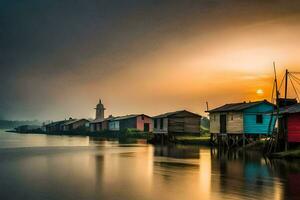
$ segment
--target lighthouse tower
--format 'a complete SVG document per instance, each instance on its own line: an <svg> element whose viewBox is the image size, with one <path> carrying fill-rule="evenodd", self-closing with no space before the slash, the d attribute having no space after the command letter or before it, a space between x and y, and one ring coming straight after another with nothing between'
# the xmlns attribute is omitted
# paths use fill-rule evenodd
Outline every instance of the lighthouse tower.
<svg viewBox="0 0 300 200"><path fill-rule="evenodd" d="M104 110L105 110L104 106L101 101L101 99L99 99L99 103L97 105L95 109L96 109L96 120L99 120L97 119L102 120L104 119Z"/></svg>

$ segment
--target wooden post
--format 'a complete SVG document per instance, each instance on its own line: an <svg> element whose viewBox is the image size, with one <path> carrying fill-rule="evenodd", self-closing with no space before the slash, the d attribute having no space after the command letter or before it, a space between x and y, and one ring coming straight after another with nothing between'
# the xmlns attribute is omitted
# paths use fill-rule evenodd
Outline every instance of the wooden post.
<svg viewBox="0 0 300 200"><path fill-rule="evenodd" d="M285 79L285 101L287 99L288 87L288 71L286 68ZM285 102L286 104L286 101Z"/></svg>
<svg viewBox="0 0 300 200"><path fill-rule="evenodd" d="M280 96L278 89L277 75L276 72L275 62L273 62L274 72L275 76L275 80L276 96L276 109L277 123L279 119L279 94ZM277 146L279 141L279 125L277 128L277 132L275 142L275 151L277 150Z"/></svg>
<svg viewBox="0 0 300 200"><path fill-rule="evenodd" d="M285 79L285 105L286 107L288 88L288 71L286 68ZM284 144L285 146L284 148L286 152L288 149L288 137L286 127L287 129L286 121L285 124L283 128L284 128L284 136L285 140Z"/></svg>

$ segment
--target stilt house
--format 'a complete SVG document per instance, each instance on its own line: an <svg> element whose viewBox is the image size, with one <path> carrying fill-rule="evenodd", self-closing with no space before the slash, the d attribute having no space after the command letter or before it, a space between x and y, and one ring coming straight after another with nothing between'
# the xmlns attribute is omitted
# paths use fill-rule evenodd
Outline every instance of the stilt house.
<svg viewBox="0 0 300 200"><path fill-rule="evenodd" d="M86 119L72 119L74 120L70 120L66 122L62 125L63 127L63 131L70 131L79 130L83 130L87 129L88 126L90 121Z"/></svg>
<svg viewBox="0 0 300 200"><path fill-rule="evenodd" d="M236 134L259 135L264 135L271 134L275 124L275 118L272 114L274 110L275 106L264 99L263 101L259 101L246 103L247 102L226 104L222 106L208 111L210 118L210 130L211 134Z"/></svg>
<svg viewBox="0 0 300 200"><path fill-rule="evenodd" d="M279 118L279 127L280 133L286 133L283 135L287 135L287 141L290 143L300 143L300 104L298 103L287 107L281 108Z"/></svg>
<svg viewBox="0 0 300 200"><path fill-rule="evenodd" d="M104 119L97 119L91 122L90 123L90 131L93 132L99 132L103 131L108 130L108 126L109 120L111 118L108 118Z"/></svg>
<svg viewBox="0 0 300 200"><path fill-rule="evenodd" d="M48 133L60 132L63 131L63 126L64 124L73 120L71 117L70 119L66 120L64 120L52 122L48 124L44 125L44 130Z"/></svg>
<svg viewBox="0 0 300 200"><path fill-rule="evenodd" d="M153 117L154 123L154 133L159 134L182 134L189 133L200 134L201 116L197 114L185 110L181 110L181 111L170 112Z"/></svg>

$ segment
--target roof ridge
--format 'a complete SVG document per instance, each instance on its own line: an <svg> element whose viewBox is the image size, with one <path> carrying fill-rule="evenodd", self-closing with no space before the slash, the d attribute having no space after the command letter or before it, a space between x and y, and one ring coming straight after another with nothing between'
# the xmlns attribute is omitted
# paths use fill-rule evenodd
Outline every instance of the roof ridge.
<svg viewBox="0 0 300 200"><path fill-rule="evenodd" d="M253 106L258 105L262 103L270 104L274 105L273 104L264 99L264 100L249 102L237 103L225 104L216 108L212 109L206 112L222 112L237 111L241 111L249 108Z"/></svg>

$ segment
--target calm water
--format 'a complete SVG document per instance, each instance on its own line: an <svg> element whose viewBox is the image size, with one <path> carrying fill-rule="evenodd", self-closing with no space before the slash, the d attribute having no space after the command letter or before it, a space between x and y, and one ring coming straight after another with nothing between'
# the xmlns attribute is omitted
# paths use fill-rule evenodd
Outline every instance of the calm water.
<svg viewBox="0 0 300 200"><path fill-rule="evenodd" d="M78 199L82 200L95 199L116 199L120 200L133 199L141 200L148 199L170 199L174 200L187 199L300 199L300 161L270 161L252 153L219 153L206 147L184 146L175 146L155 147L151 145L142 144L119 144L119 142L94 140L88 137L69 137L65 136L27 135L0 132L0 199Z"/></svg>

